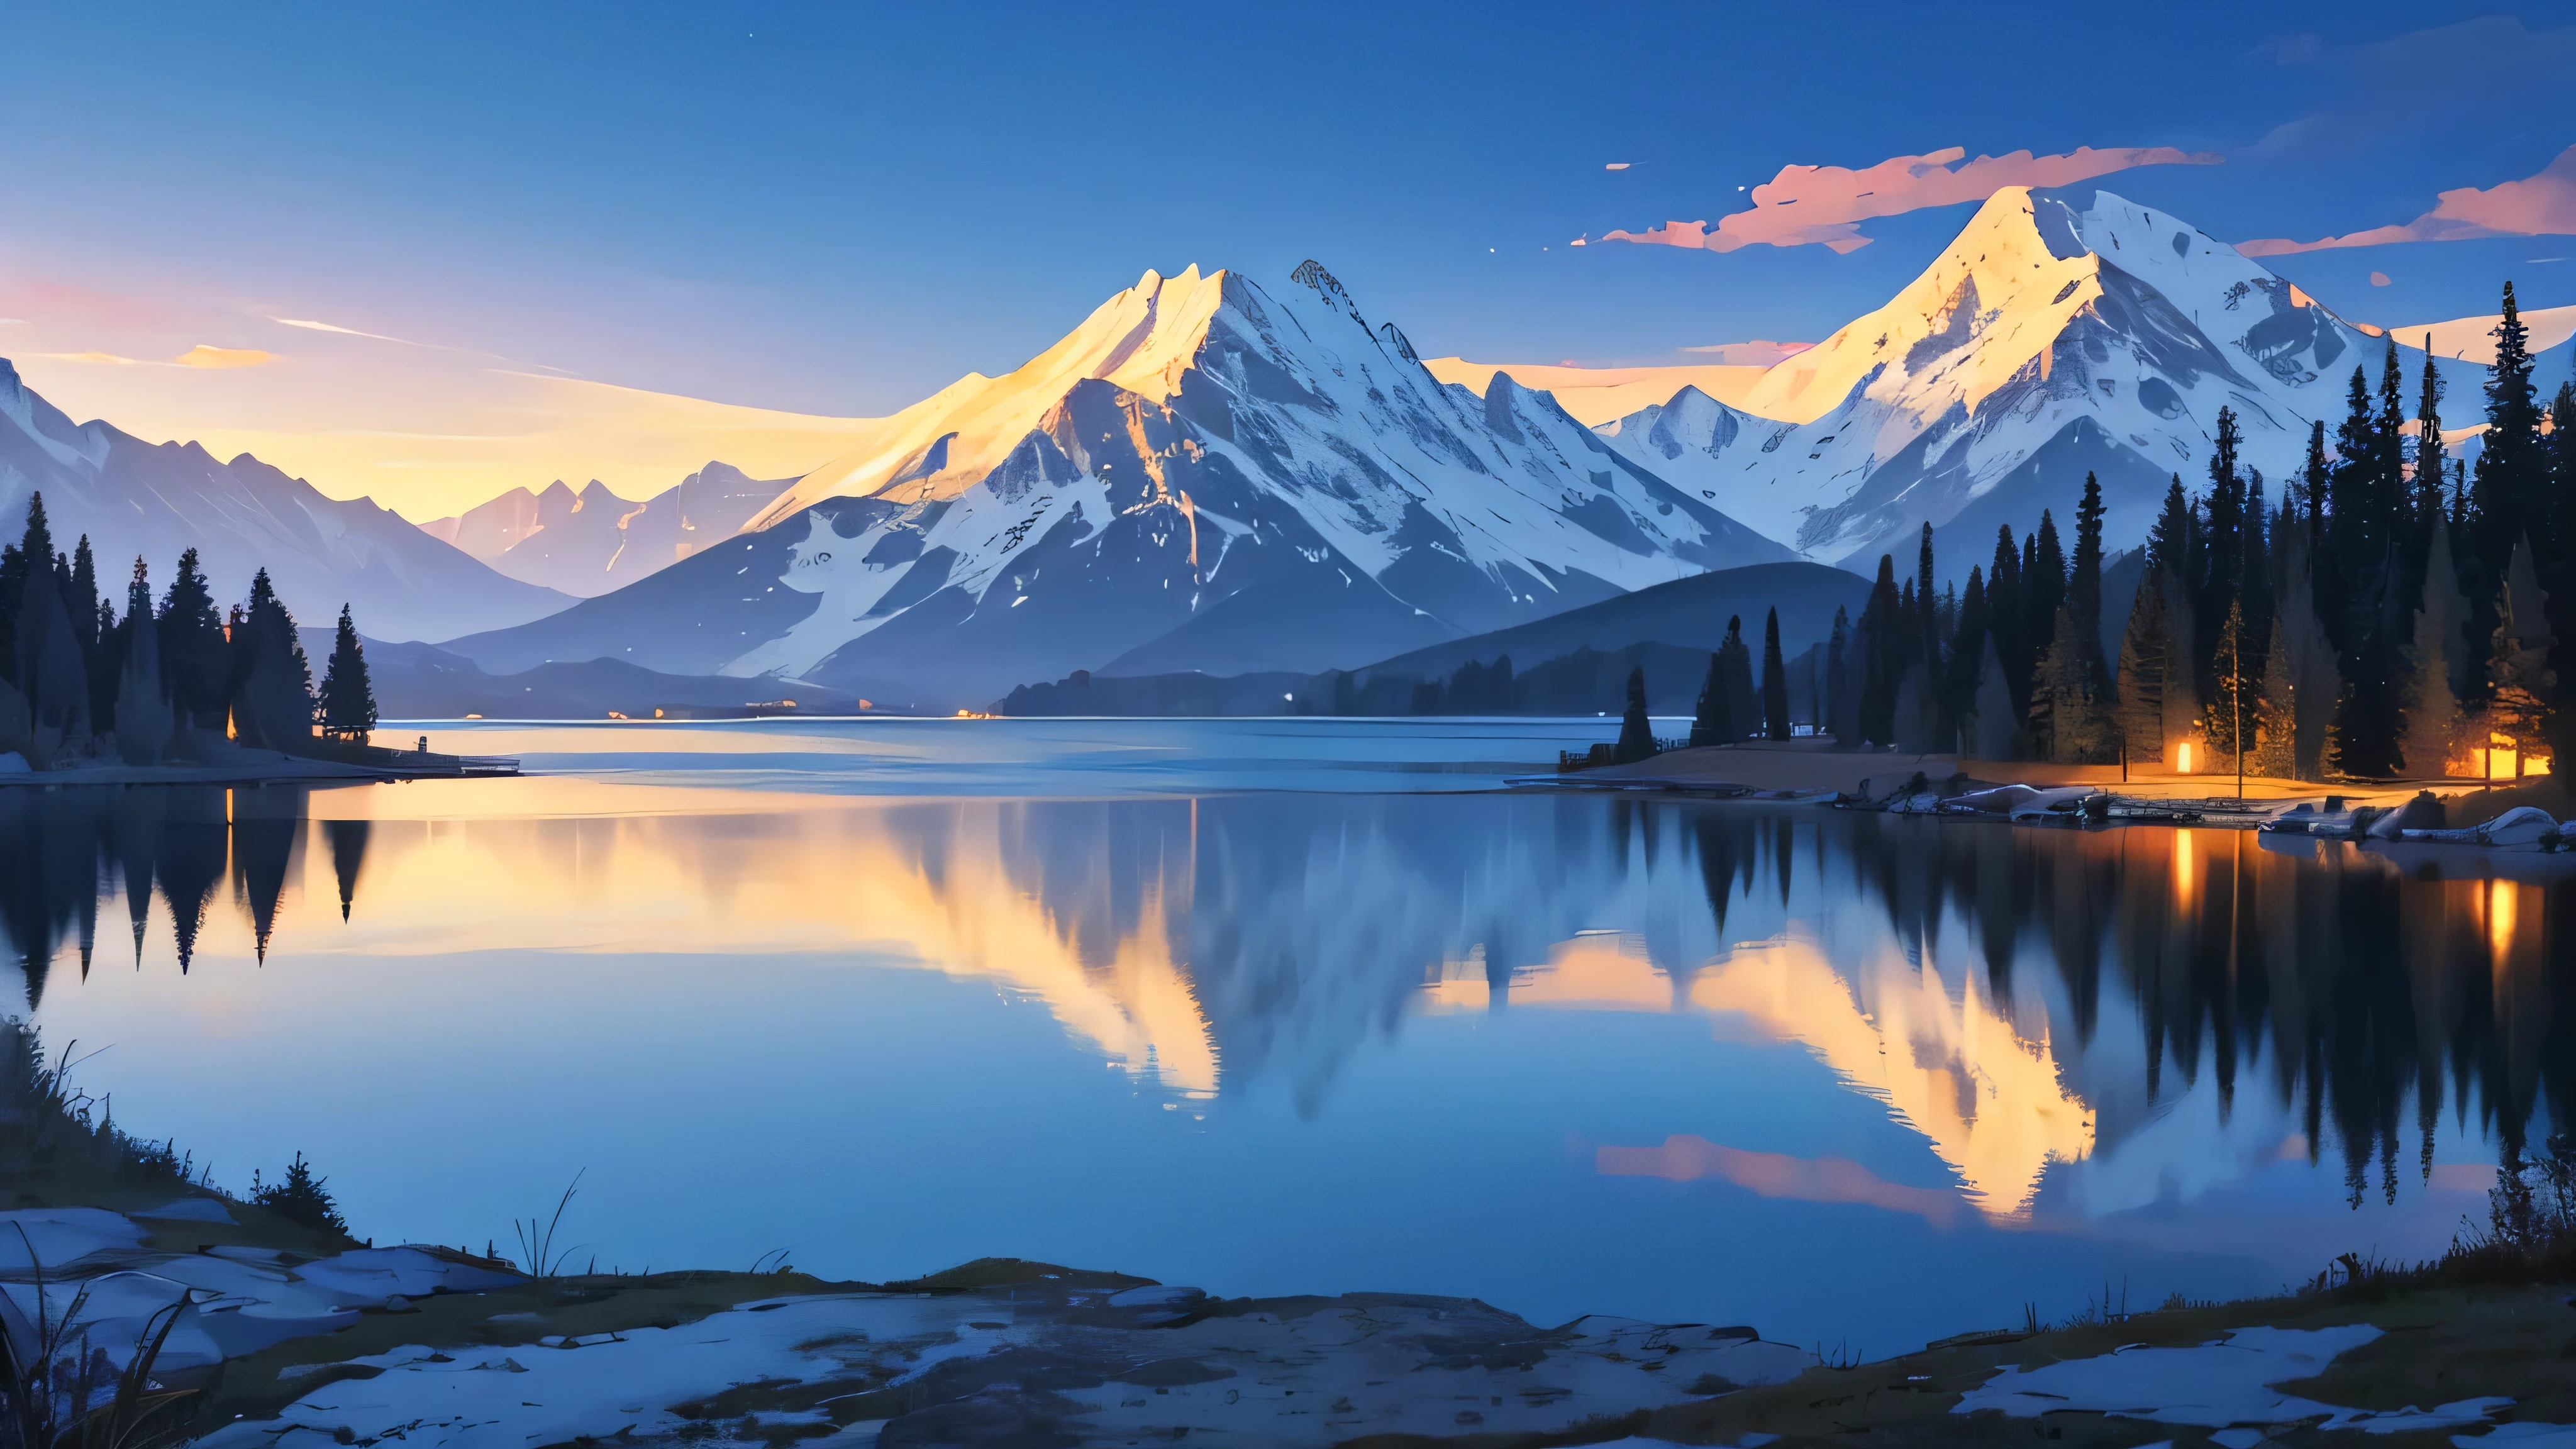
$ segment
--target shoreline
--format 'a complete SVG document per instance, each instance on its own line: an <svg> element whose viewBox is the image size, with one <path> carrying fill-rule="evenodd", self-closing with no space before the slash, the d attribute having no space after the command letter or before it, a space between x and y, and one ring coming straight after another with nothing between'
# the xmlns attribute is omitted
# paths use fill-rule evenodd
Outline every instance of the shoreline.
<svg viewBox="0 0 2576 1449"><path fill-rule="evenodd" d="M361 762L292 755L273 750L231 747L232 759L151 765L88 763L64 768L0 770L0 789L166 785L209 785L256 787L268 785L386 783L419 779L498 778L519 775L518 761L496 757L470 757L387 750L375 751L389 759Z"/></svg>

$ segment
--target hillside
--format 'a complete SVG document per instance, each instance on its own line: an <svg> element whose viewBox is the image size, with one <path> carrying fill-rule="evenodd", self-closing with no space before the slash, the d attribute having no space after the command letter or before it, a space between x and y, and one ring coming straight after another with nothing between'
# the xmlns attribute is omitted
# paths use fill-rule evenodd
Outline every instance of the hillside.
<svg viewBox="0 0 2576 1449"><path fill-rule="evenodd" d="M1662 584L1526 624L1411 651L1367 665L1362 674L1444 677L1469 661L1488 663L1507 654L1522 668L1586 648L1608 653L1642 643L1660 643L1700 651L1713 651L1722 640L1730 617L1742 617L1747 638L1758 651L1766 610L1780 609L1784 655L1795 655L1829 638L1836 608L1846 609L1855 621L1865 605L1871 580L1842 569L1791 561L1719 571Z"/></svg>

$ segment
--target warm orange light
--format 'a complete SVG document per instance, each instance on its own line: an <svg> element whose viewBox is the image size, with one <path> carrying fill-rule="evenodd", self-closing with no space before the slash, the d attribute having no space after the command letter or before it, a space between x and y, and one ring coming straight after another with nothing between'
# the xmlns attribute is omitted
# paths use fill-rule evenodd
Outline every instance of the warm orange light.
<svg viewBox="0 0 2576 1449"><path fill-rule="evenodd" d="M2175 889L2175 904L2178 911L2187 911L2191 907L2195 873L2197 865L2194 832L2186 828L2174 830L2173 868Z"/></svg>
<svg viewBox="0 0 2576 1449"><path fill-rule="evenodd" d="M2527 757L2521 761L2521 772L2524 777L2545 776L2551 773L2551 760L2547 757Z"/></svg>
<svg viewBox="0 0 2576 1449"><path fill-rule="evenodd" d="M2500 964L2509 951L2517 922L2518 908L2518 894L2514 883L2503 880L2489 881L2488 898L2488 926L2492 953Z"/></svg>
<svg viewBox="0 0 2576 1449"><path fill-rule="evenodd" d="M2177 772L2184 774L2193 773L2194 755L2194 746L2190 741L2184 741L2178 745L2176 758Z"/></svg>

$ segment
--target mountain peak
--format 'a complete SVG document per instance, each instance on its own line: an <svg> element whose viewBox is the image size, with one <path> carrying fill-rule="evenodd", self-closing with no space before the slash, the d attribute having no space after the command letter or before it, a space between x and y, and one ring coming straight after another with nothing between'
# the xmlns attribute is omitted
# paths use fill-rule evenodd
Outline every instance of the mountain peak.
<svg viewBox="0 0 2576 1449"><path fill-rule="evenodd" d="M1668 457L1705 478L1715 505L1799 546L1822 559L1861 566L1884 549L1905 549L1924 522L1988 539L2000 523L2025 528L2043 507L2070 507L2087 474L2096 474L2107 496L2106 541L2117 547L2141 538L2171 475L2198 472L2223 406L2242 424L2245 462L2279 476L2296 470L2312 422L2339 404L2331 374L2368 348L2369 339L2302 290L2183 220L2095 187L1998 190L1941 253L1886 304L1770 369L1744 397L1744 407L1774 422L1713 474L1694 459L1700 432L1642 412L1621 420L1611 438L1624 452L1642 447L1630 434L1657 427L1691 444Z"/></svg>

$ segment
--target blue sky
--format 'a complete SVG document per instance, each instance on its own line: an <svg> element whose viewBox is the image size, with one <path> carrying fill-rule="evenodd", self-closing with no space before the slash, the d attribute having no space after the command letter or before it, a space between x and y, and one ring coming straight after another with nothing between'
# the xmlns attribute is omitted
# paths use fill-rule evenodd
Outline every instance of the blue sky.
<svg viewBox="0 0 2576 1449"><path fill-rule="evenodd" d="M1716 221L1787 164L1862 166L1954 145L1979 153L2161 146L2222 154L2224 165L2127 169L2098 182L2230 238L2312 237L2410 221L2446 190L2532 177L2576 139L2564 78L2576 72L2576 23L2558 6L2495 12L2433 4L1826 6L1383 4L1340 6L40 6L12 0L0 72L0 317L30 288L282 315L491 352L629 386L801 411L867 415L896 409L966 371L1014 367L1147 267L1233 266L1270 285L1313 255L1428 354L1596 363L1678 360L1675 349L1755 338L1812 340L1887 297L1966 219L1966 204L1864 222L1871 244L1841 256L1819 245L1708 251L1567 241L1678 218ZM2488 310L2508 274L2531 306L2576 303L2571 236L2398 244L2281 256L2271 264L2350 316L2393 324Z"/></svg>

